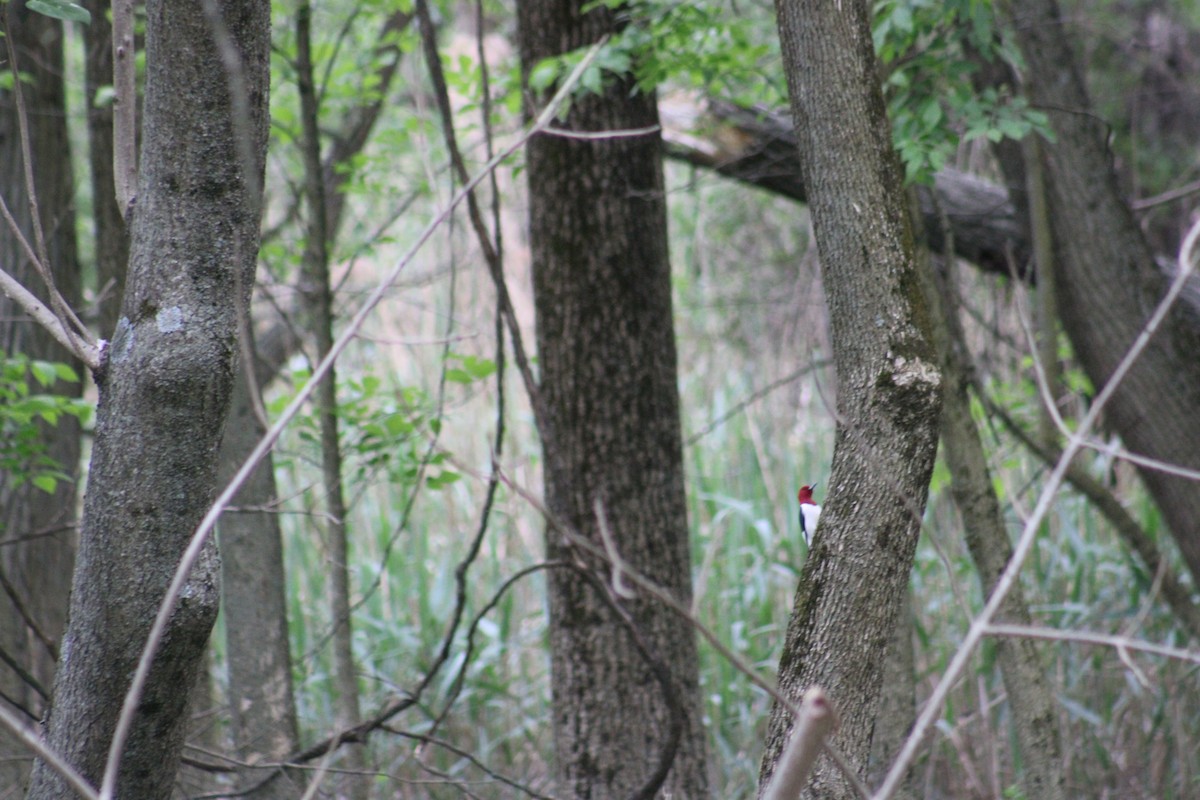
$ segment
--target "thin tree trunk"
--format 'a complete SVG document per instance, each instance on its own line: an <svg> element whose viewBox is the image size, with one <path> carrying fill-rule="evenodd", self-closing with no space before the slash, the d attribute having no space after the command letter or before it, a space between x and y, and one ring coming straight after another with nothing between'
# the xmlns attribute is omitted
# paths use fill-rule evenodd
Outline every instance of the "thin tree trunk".
<svg viewBox="0 0 1200 800"><path fill-rule="evenodd" d="M953 287L953 273L944 274L929 263L922 278L933 323L945 385L942 426L943 454L952 477L951 490L961 514L966 544L977 569L985 598L990 595L1013 554L979 434L970 410L970 368L964 361L967 346L955 310L961 305ZM1054 697L1035 642L1031 639L1010 638L997 640L997 652L1023 767L1018 777L1025 797L1057 800L1065 795ZM1001 621L1030 626L1032 620L1020 584L1013 585L996 617Z"/></svg>
<svg viewBox="0 0 1200 800"><path fill-rule="evenodd" d="M272 461L269 454L243 485L232 503L240 509L224 512L218 525L222 559L222 600L225 622L232 741L239 758L250 762L281 761L299 750L300 741L295 707L287 622L282 541L279 519L272 506L278 499ZM220 459L219 484L228 483L265 431L250 396L261 387L249 385L245 369L238 369ZM256 787L245 796L253 800L286 800L304 793L290 778L264 782L265 774L262 769L248 769L242 777L242 786Z"/></svg>
<svg viewBox="0 0 1200 800"><path fill-rule="evenodd" d="M0 649L39 683L37 688L7 666L0 667L0 692L36 717L43 713L54 673L57 648L66 620L67 599L75 549L76 479L80 454L79 427L74 417L62 417L56 427L44 426L38 442L70 478L59 481L53 492L45 492L28 482L17 484L15 471L0 470L0 625ZM67 135L63 73L63 24L27 9L22 1L0 7L0 29L9 40L0 39L0 54L10 44L16 52L16 66L3 56L5 72L15 67L33 78L22 84L35 193L53 279L68 303L76 304L80 296L80 277L76 249L72 168ZM14 92L0 90L0 193L27 241L36 242ZM48 333L28 319L6 296L0 294L0 360L20 354L32 359L72 362L72 358ZM0 265L43 300L47 297L43 282L6 222L0 220ZM29 775L24 746L10 740L6 731L0 734L0 786L20 786ZM78 397L84 385L60 382L49 388L34 386L31 390Z"/></svg>
<svg viewBox="0 0 1200 800"><path fill-rule="evenodd" d="M217 451L230 396L237 349L239 302L244 310L253 280L258 243L259 203L267 130L269 4L261 0L230 0L215 5L221 20L216 33L200 4L158 1L147 4L146 91L140 190L133 216L131 262L121 317L104 365L95 376L101 397L67 631L47 726L46 740L94 784L100 781L120 708L162 597L197 523L214 495ZM187 725L186 703L203 658L217 607L216 553L211 548L198 564L158 651L123 756L117 796L151 800L169 797ZM54 771L38 761L28 796L39 800L74 796ZM215 38L222 37L238 61L236 75L228 74ZM246 89L240 103L231 98L231 85Z"/></svg>
<svg viewBox="0 0 1200 800"><path fill-rule="evenodd" d="M557 518L599 546L604 525L620 558L691 607L691 586L676 363L660 142L657 132L588 142L541 134L529 142L526 169L530 191L530 227L542 400L544 405L545 491L548 508ZM560 797L590 799L665 796L698 800L709 795L694 631L670 611L647 597L618 599L649 652L639 655L628 628L598 587L571 570L554 570L548 577L554 732ZM613 12L601 6L584 15L585 0L539 0L519 4L519 38L525 75L540 59L589 45L616 28ZM599 94L574 97L565 127L590 132L653 128L658 120L654 93L635 90L631 77L616 79ZM580 559L592 570L607 576L607 568L550 532L546 548L551 559Z"/></svg>
<svg viewBox="0 0 1200 800"><path fill-rule="evenodd" d="M795 701L810 687L822 687L842 720L835 743L858 776L865 773L879 707L884 661L911 570L937 444L942 384L914 262L914 248L900 166L893 144L875 66L866 0L780 0L776 6L804 182L823 269L837 378L837 428L829 494L797 592L779 670L779 689ZM776 704L769 723L759 786L766 787L791 727L791 714ZM805 796L828 798L851 798L852 787L828 759L821 759Z"/></svg>
<svg viewBox="0 0 1200 800"><path fill-rule="evenodd" d="M328 551L336 697L335 706L338 726L346 729L361 723L357 670L353 657L349 560L336 390L336 371L332 366L316 390L316 403L319 420ZM297 14L297 76L300 99L307 213L306 244L301 272L301 289L316 338L317 360L323 360L333 346L333 312L330 286L326 197L320 154L319 118L311 52L311 3L303 0ZM365 779L348 775L342 784L356 800L366 798L369 785ZM363 747L350 746L343 765L345 769L362 772L365 763Z"/></svg>
<svg viewBox="0 0 1200 800"><path fill-rule="evenodd" d="M222 557L222 582L233 740L239 756L248 761L281 760L300 750L289 651L282 538L278 516L273 507L278 498L270 452L233 501L241 510L223 514L219 529ZM401 54L394 33L408 24L411 13L395 12L383 23L375 51L380 64L373 77L377 95L349 112L323 164L323 188L326 193L327 240L332 244L338 230L345 198L338 188L339 170L366 145L384 104ZM253 337L256 388L249 388L244 367L237 376L221 457L220 482L225 483L233 476L263 434L259 415L255 410L255 395L269 383L299 344L293 324L277 324L263 337ZM302 793L303 774L287 773L290 778L264 782L264 770L251 768L243 777L243 786L253 787L249 798L292 798Z"/></svg>

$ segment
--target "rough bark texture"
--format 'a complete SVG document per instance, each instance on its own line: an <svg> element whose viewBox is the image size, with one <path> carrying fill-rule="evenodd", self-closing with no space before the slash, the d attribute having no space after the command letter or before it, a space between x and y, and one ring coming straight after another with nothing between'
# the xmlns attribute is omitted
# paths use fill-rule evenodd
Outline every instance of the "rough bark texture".
<svg viewBox="0 0 1200 800"><path fill-rule="evenodd" d="M924 279L945 383L942 429L943 455L952 477L951 490L962 518L967 546L977 569L985 598L990 595L1011 558L1012 549L977 428L971 414L969 395L971 384L965 339L955 313L961 304L952 289L952 276L934 272L935 267L930 264ZM1021 638L998 639L996 647L1021 760L1020 783L1025 797L1055 800L1064 797L1064 782L1054 696L1034 640ZM997 614L997 621L1026 625L1033 624L1021 585L1012 586Z"/></svg>
<svg viewBox="0 0 1200 800"><path fill-rule="evenodd" d="M131 262L122 312L104 370L96 376L100 392L95 441L70 610L46 737L86 778L98 783L122 700L157 608L185 546L214 493L217 450L231 392L237 344L237 303L246 303L253 278L260 215L251 186L260 181L265 150L269 8L265 0L232 0L219 4L223 33L238 53L251 116L235 127L227 73L201 4L157 1L147 5L147 78L140 188L132 228ZM169 797L186 726L186 702L204 655L217 604L215 553L211 549L198 565L160 647L125 750L117 795L150 800ZM29 794L30 798L72 797L53 771L38 762ZM248 133L253 174L245 174L234 129Z"/></svg>
<svg viewBox="0 0 1200 800"><path fill-rule="evenodd" d="M527 153L538 348L545 410L545 498L553 514L599 545L601 539L594 505L600 501L617 550L625 561L689 606L691 586L675 350L660 139L655 134L587 142L544 135L531 140ZM670 674L683 714L671 714L663 689L633 644L626 628L592 586L576 572L555 569L548 578L554 727L561 798L639 797L670 745L673 723L683 726L671 770L659 793L679 798L703 798L709 795L698 683L697 651L693 630L665 607L643 596L623 602L641 635ZM582 15L585 0L540 0L519 4L521 58L526 72L541 59L590 44L615 27L611 12L603 8ZM566 126L583 131L637 129L658 123L654 95L635 91L630 81L622 79L598 95L575 97ZM551 533L547 545L549 558L576 558L567 543ZM608 572L592 558L588 566Z"/></svg>
<svg viewBox="0 0 1200 800"><path fill-rule="evenodd" d="M881 783L911 729L917 713L916 670L912 598L912 592L910 588L902 593L901 601L883 669L883 690L872 740L867 773L868 785L875 786ZM914 772L911 768L893 800L912 800L917 796L914 791Z"/></svg>
<svg viewBox="0 0 1200 800"><path fill-rule="evenodd" d="M1121 195L1106 142L1108 128L1090 112L1088 99L1056 4L1051 0L1035 0L1013 5L1012 20L1016 41L1026 61L1025 88L1033 105L1048 113L1058 141L1043 148L1048 209L1053 233L1058 306L1062 323L1088 376L1098 388L1106 382L1164 293L1167 285L1136 222ZM1183 302L1153 340L1106 407L1107 417L1130 450L1163 462L1200 470L1200 358L1200 309ZM1139 465L1139 474L1158 506L1195 578L1200 578L1200 483Z"/></svg>
<svg viewBox="0 0 1200 800"><path fill-rule="evenodd" d="M779 671L779 688L794 700L813 685L824 688L842 720L835 742L856 772L865 773L878 707L884 659L908 583L936 449L941 394L940 377L915 267L903 182L875 70L866 0L779 1L777 12L801 163L823 269L837 377L837 427L829 495L796 596ZM760 786L766 786L788 732L791 715L777 705L770 718ZM822 759L805 796L852 797L851 788L828 759Z"/></svg>
<svg viewBox="0 0 1200 800"><path fill-rule="evenodd" d="M54 493L43 492L28 482L17 486L12 473L0 470L0 592L0 651L11 657L48 692L53 680L56 647L66 621L69 578L74 556L75 483L80 455L79 428L74 418L63 418L55 428L44 428L46 451L73 479L59 482ZM67 302L77 304L80 292L73 209L73 186L64 106L62 24L26 9L22 1L0 7L0 28L12 41L20 70L33 78L22 86L29 130L34 185L52 273ZM27 241L35 242L14 94L0 91L0 191ZM53 361L74 361L47 332L30 321L8 298L0 294L0 360L12 354ZM0 265L46 303L45 285L6 223L0 220ZM0 732L0 787L19 787L28 775L27 750ZM44 697L8 666L0 667L0 691L35 716L44 711ZM34 386L33 391L79 396L83 384L59 384L50 389ZM10 69L7 55L3 55L3 70ZM0 38L0 54L6 42Z"/></svg>

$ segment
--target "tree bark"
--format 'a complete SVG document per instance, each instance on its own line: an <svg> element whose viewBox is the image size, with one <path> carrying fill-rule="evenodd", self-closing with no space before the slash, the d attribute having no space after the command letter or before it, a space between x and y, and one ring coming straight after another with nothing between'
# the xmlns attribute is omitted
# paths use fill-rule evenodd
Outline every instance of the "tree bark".
<svg viewBox="0 0 1200 800"><path fill-rule="evenodd" d="M139 194L133 214L131 260L121 317L104 366L95 375L100 394L94 448L67 628L47 728L47 741L91 781L99 783L119 710L157 609L186 544L214 494L217 453L232 386L237 347L239 302L244 312L253 279L258 240L259 203L267 130L269 5L262 0L231 0L213 5L221 24L207 21L202 4L156 1L147 6L145 118ZM117 795L149 799L169 797L186 727L186 702L200 666L217 608L215 548L199 561L156 656L123 756ZM30 798L64 798L73 796L54 771L38 761L29 793ZM228 74L217 38L226 42L225 57L237 53L236 75ZM233 102L230 86L245 88L244 103ZM249 114L237 119L238 104Z"/></svg>
<svg viewBox="0 0 1200 800"><path fill-rule="evenodd" d="M1165 292L1168 279L1157 267L1151 251L1120 192L1106 140L1108 129L1093 116L1057 4L1051 0L1033 0L1014 6L1011 16L1015 38L1026 62L1025 90L1034 106L1047 112L1057 140L1043 148L1049 218L1051 222L1059 316L1086 373L1097 388L1105 384ZM1200 358L1200 308L1181 302L1114 394L1105 412L1129 450L1162 462L1200 471ZM1165 519L1195 579L1200 579L1200 483L1138 463L1138 472Z"/></svg>
<svg viewBox="0 0 1200 800"><path fill-rule="evenodd" d="M56 427L44 426L40 439L47 454L70 476L48 494L28 482L17 485L14 474L0 469L0 540L6 540L0 550L0 649L48 691L53 681L57 645L65 624L70 575L75 549L76 478L80 456L79 426L74 417L62 417ZM62 23L27 9L23 2L12 2L0 9L0 27L16 52L17 67L33 79L22 84L35 193L53 279L69 305L79 302L80 273L76 250L73 183L65 112ZM14 92L0 91L0 192L28 243L36 242ZM73 362L74 358L5 296L0 293L0 361L15 353L42 360ZM0 265L46 303L45 285L6 222L0 220ZM23 745L10 740L6 731L0 734L0 786L20 786L30 772ZM26 680L5 666L0 681L2 694L35 715L44 711L45 697ZM35 389L78 398L83 384L60 382L48 389ZM13 67L4 55L4 70ZM0 53L7 43L0 38Z"/></svg>
<svg viewBox="0 0 1200 800"><path fill-rule="evenodd" d="M626 563L691 607L691 586L677 376L660 141L655 133L602 140L581 140L545 135L535 137L527 148L531 242L544 427L546 502L554 516L599 546L602 541L596 506L600 505L616 550ZM572 570L553 570L548 578L554 730L560 797L593 799L662 796L701 798L709 795L694 631L669 610L647 597L619 600L673 686L661 687L653 668L633 646L629 631L595 587ZM591 44L616 28L615 13L601 6L584 15L585 0L537 0L518 4L520 48L525 75L541 59ZM575 96L565 127L593 132L646 128L658 124L654 94L635 90L631 77L615 79L601 93ZM551 532L546 547L551 559L581 559L593 570L606 575L606 568ZM670 764L665 783L658 771Z"/></svg>
<svg viewBox="0 0 1200 800"><path fill-rule="evenodd" d="M900 164L891 144L891 135L876 71L866 0L778 0L778 20L801 164L823 270L837 378L837 427L829 495L799 584L779 670L779 688L795 701L811 686L823 688L842 719L835 743L857 774L865 774L880 697L883 663L912 565L936 450L941 398L941 380L913 258L914 249ZM777 704L771 715L759 786L767 786L792 721L787 710ZM805 796L832 798L853 797L851 786L828 759L821 760Z"/></svg>

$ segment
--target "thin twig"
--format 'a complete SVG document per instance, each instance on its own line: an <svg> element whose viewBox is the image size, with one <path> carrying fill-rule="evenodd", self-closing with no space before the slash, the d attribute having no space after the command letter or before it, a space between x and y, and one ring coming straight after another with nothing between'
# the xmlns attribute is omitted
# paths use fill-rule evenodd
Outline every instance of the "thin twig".
<svg viewBox="0 0 1200 800"><path fill-rule="evenodd" d="M116 202L122 219L129 225L129 213L137 195L137 180L136 71L136 58L134 32L134 0L112 0L112 49L114 65L113 78L115 91L113 121L113 153Z"/></svg>
<svg viewBox="0 0 1200 800"><path fill-rule="evenodd" d="M5 271L0 268L0 290L24 310L35 322L43 327L61 345L77 355L84 364L93 372L98 369L101 363L101 347L91 343L77 341L57 316L19 282Z"/></svg>
<svg viewBox="0 0 1200 800"><path fill-rule="evenodd" d="M512 341L515 361L525 386L544 447L551 434L547 423L548 418L523 340L513 305L509 296L500 256L491 243L473 188L468 181L469 176L455 133L449 95L438 51L432 19L426 0L416 0L415 8L421 29L425 55L440 113L444 137L453 167L460 181L467 187L466 200L469 218L475 231L499 299ZM543 111L535 127L539 133L548 129L553 118ZM589 62L607 41L605 36L590 49L585 59ZM569 78L558 91L552 104L556 108L564 94L562 90L574 84Z"/></svg>
<svg viewBox="0 0 1200 800"><path fill-rule="evenodd" d="M1200 666L1200 651L1158 644L1126 636L1076 630L1060 630L1039 626L993 623L985 626L983 634L997 637L1010 636L1111 647L1126 654L1131 650L1188 662Z"/></svg>

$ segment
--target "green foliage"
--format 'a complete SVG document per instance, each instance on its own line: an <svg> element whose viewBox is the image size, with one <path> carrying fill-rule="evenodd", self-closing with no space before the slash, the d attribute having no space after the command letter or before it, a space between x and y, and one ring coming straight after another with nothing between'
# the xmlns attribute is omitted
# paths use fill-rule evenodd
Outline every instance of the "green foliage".
<svg viewBox="0 0 1200 800"><path fill-rule="evenodd" d="M884 83L895 144L906 167L906 178L909 182L930 183L934 174L945 166L963 141L985 138L994 143L1006 138L1018 140L1035 131L1051 140L1046 114L1030 108L1024 98L990 88L977 92L970 79L978 68L976 59L1003 59L1019 64L1019 55L999 37L992 3L988 0L954 0L945 3L928 0L882 0L875 5L873 37L876 54L888 70Z"/></svg>
<svg viewBox="0 0 1200 800"><path fill-rule="evenodd" d="M45 426L55 427L64 416L72 416L85 423L91 414L91 404L81 399L37 390L50 389L58 382L77 383L80 378L69 364L29 359L21 355L0 358L0 469L11 476L17 486L27 482L48 493L55 491L58 481L70 479L63 466L47 455Z"/></svg>
<svg viewBox="0 0 1200 800"><path fill-rule="evenodd" d="M641 91L650 91L664 84L701 89L741 103L779 105L787 100L778 65L778 46L770 16L738 13L733 4L719 0L692 2L685 0L595 0L586 9L606 8L616 15L622 29L610 38L581 77L578 90L585 93L599 93L611 79L633 74ZM531 89L546 91L572 71L582 58L585 49L541 61L530 72Z"/></svg>
<svg viewBox="0 0 1200 800"><path fill-rule="evenodd" d="M354 485L383 478L393 485L412 485L424 471L424 484L433 489L441 489L459 480L461 475L445 466L450 453L439 449L430 450L430 443L442 424L427 393L420 388L386 386L384 380L369 371L339 380L338 393L339 427L348 485ZM309 459L319 460L320 446L319 422L314 413L296 417L295 432ZM281 393L270 403L269 412L278 414L295 396L291 393ZM311 374L306 366L293 370L291 377L297 391L306 384ZM480 365L472 362L473 368L482 369Z"/></svg>
<svg viewBox="0 0 1200 800"><path fill-rule="evenodd" d="M86 8L68 0L28 0L26 7L30 10L55 19L84 23L90 23L91 19L90 13Z"/></svg>

